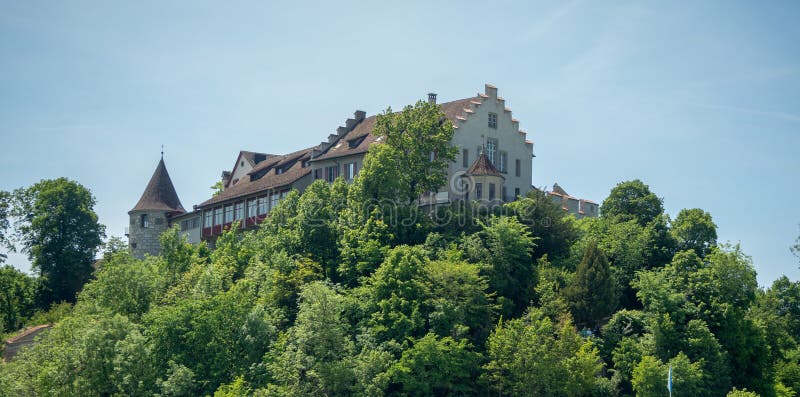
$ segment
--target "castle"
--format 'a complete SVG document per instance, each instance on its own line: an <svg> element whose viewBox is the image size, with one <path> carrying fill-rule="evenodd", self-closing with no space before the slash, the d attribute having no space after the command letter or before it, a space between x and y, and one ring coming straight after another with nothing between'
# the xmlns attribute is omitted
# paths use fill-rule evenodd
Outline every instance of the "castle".
<svg viewBox="0 0 800 397"><path fill-rule="evenodd" d="M237 221L242 228L251 228L264 220L271 210L293 189L302 191L318 178L332 183L339 176L350 182L357 176L370 145L380 144L381 138L372 133L377 116L367 117L364 111L358 111L319 145L282 155L243 151L239 153L232 169L222 173L222 191L188 211L184 209L173 186L162 157L140 200L129 213L130 221L128 236L133 256L157 255L160 248L158 240L161 233L173 225L178 225L189 242L212 241ZM420 198L421 205L434 205L459 200L474 200L490 203L499 203L513 200L531 191L533 144L526 136L495 87L487 83L483 92L468 98L438 104L455 129L451 144L458 149L458 155L447 171L449 183L432 193ZM436 94L428 94L428 102L436 104Z"/></svg>

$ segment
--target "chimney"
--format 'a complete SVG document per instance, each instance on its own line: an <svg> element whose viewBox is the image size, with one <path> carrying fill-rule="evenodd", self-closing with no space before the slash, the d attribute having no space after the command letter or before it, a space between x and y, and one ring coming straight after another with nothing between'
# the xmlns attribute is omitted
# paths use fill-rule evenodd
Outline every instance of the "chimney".
<svg viewBox="0 0 800 397"><path fill-rule="evenodd" d="M356 123L357 124L355 119L348 118L346 121L345 126L349 132L351 130L355 127Z"/></svg>
<svg viewBox="0 0 800 397"><path fill-rule="evenodd" d="M347 128L342 126L341 126L336 129L338 135L341 136L347 133Z"/></svg>
<svg viewBox="0 0 800 397"><path fill-rule="evenodd" d="M432 104L436 104L437 93L428 93L428 103Z"/></svg>
<svg viewBox="0 0 800 397"><path fill-rule="evenodd" d="M365 111L360 110L356 110L354 114L355 116L356 121L359 122L365 119L366 113Z"/></svg>
<svg viewBox="0 0 800 397"><path fill-rule="evenodd" d="M498 95L498 91L496 87L490 84L485 84L485 95L491 98L493 98L497 99Z"/></svg>
<svg viewBox="0 0 800 397"><path fill-rule="evenodd" d="M227 187L230 182L231 178L231 172L229 171L222 171L221 179L222 181L223 187Z"/></svg>

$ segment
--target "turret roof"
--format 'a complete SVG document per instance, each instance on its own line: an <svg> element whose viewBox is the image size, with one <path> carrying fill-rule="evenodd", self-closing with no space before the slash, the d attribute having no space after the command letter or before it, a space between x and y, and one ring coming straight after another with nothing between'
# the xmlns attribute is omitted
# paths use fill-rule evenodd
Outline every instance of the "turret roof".
<svg viewBox="0 0 800 397"><path fill-rule="evenodd" d="M160 211L184 213L185 211L179 199L166 168L163 158L162 158L136 206L129 212L138 211Z"/></svg>
<svg viewBox="0 0 800 397"><path fill-rule="evenodd" d="M484 152L479 155L479 156L466 172L467 175L485 175L502 176L498 170L494 167L489 159Z"/></svg>

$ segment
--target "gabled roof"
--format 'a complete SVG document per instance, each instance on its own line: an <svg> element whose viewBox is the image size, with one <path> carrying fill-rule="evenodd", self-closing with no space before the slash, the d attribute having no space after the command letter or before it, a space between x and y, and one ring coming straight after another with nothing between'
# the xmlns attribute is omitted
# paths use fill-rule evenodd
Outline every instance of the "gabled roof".
<svg viewBox="0 0 800 397"><path fill-rule="evenodd" d="M466 175L472 175L476 176L481 175L490 175L503 177L492 164L491 162L485 154L486 153L481 153L466 172Z"/></svg>
<svg viewBox="0 0 800 397"><path fill-rule="evenodd" d="M219 194L198 205L198 207L204 207L269 190L288 186L297 181L311 172L311 166L303 167L303 163L310 158L312 150L317 148L312 147L282 156L271 157L261 162L250 172L248 177L243 178L237 183L224 190Z"/></svg>
<svg viewBox="0 0 800 397"><path fill-rule="evenodd" d="M183 213L185 210L182 206L166 168L163 158L159 162L156 169L140 199L133 209L129 213L135 211L159 211Z"/></svg>
<svg viewBox="0 0 800 397"><path fill-rule="evenodd" d="M373 143L380 139L372 133L376 124L377 116L371 116L366 118L357 125L349 132L338 140L338 142L329 148L323 153L315 156L313 160L321 160L346 156L366 152ZM454 101L443 103L439 105L447 118L456 123L457 117L461 117L464 110L470 107L470 102L478 100L477 96Z"/></svg>

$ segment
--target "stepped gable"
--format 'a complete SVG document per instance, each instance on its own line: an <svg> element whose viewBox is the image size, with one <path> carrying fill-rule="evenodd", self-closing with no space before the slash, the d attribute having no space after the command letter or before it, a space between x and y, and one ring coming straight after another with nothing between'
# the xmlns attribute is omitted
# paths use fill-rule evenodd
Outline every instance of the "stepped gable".
<svg viewBox="0 0 800 397"><path fill-rule="evenodd" d="M493 166L491 162L485 154L486 153L481 153L479 157L475 160L468 170L467 169L466 175L471 175L475 176L480 175L490 175L503 177L499 171Z"/></svg>
<svg viewBox="0 0 800 397"><path fill-rule="evenodd" d="M156 169L140 199L133 209L129 213L136 211L161 211L177 213L186 213L180 201L162 158L158 164Z"/></svg>

